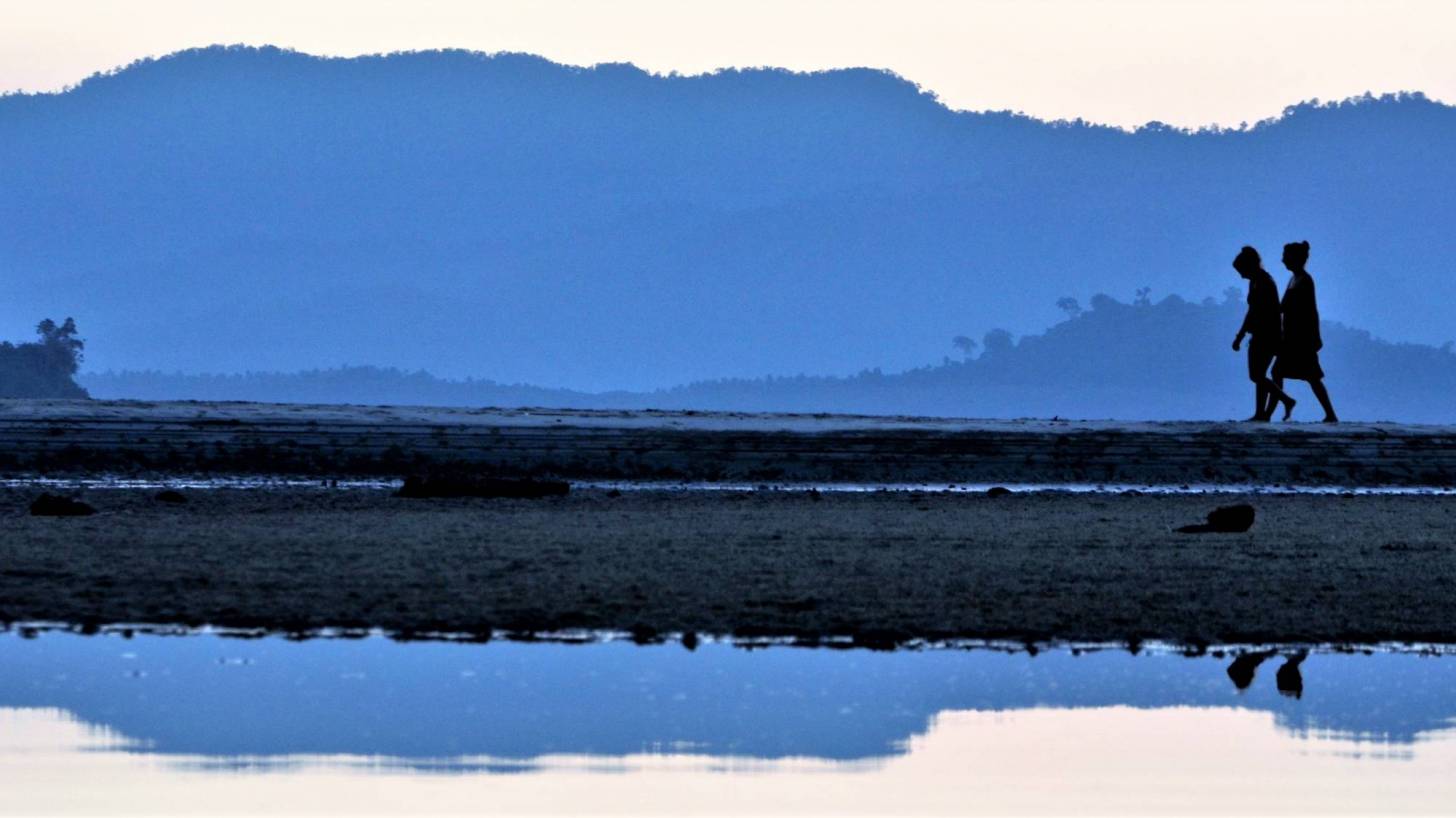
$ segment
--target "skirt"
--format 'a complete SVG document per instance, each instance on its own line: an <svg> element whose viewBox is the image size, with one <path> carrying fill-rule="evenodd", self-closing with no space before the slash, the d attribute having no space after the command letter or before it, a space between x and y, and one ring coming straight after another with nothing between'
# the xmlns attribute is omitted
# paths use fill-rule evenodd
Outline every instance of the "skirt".
<svg viewBox="0 0 1456 818"><path fill-rule="evenodd" d="M1277 379L1293 379L1309 381L1320 380L1325 376L1320 364L1318 351L1312 350L1285 350L1280 352L1273 368L1273 377Z"/></svg>

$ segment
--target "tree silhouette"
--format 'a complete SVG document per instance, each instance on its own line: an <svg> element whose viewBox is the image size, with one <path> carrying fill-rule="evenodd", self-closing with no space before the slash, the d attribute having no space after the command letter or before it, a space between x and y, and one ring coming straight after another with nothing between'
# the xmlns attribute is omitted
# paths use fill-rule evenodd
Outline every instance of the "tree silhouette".
<svg viewBox="0 0 1456 818"><path fill-rule="evenodd" d="M84 342L77 335L78 331L74 319L68 318L60 326L50 319L41 320L36 328L38 341L20 344L0 343L0 398L86 398L88 393L72 380L83 358Z"/></svg>
<svg viewBox="0 0 1456 818"><path fill-rule="evenodd" d="M997 328L986 333L983 339L983 344L987 355L994 355L1001 354L1011 351L1014 347L1014 336L1008 330Z"/></svg>
<svg viewBox="0 0 1456 818"><path fill-rule="evenodd" d="M84 359L84 341L77 337L77 328L73 318L67 317L62 325L58 326L50 319L44 319L37 326L36 330L40 340L40 345L57 370L65 372L69 377L78 371L80 362Z"/></svg>

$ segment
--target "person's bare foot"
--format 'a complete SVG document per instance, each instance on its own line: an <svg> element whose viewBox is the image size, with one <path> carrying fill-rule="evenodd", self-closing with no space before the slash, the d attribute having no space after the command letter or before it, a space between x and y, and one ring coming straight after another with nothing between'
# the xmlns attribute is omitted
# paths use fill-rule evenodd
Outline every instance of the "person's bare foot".
<svg viewBox="0 0 1456 818"><path fill-rule="evenodd" d="M1257 414L1245 419L1245 422L1270 422L1270 417L1261 414Z"/></svg>
<svg viewBox="0 0 1456 818"><path fill-rule="evenodd" d="M1331 424L1338 423L1339 421L1338 417L1332 414L1330 414L1323 418L1322 422L1327 424Z"/></svg>
<svg viewBox="0 0 1456 818"><path fill-rule="evenodd" d="M1285 401L1284 405L1285 407L1282 419L1284 421L1289 421L1292 415L1293 410L1296 404L1296 399L1290 398Z"/></svg>

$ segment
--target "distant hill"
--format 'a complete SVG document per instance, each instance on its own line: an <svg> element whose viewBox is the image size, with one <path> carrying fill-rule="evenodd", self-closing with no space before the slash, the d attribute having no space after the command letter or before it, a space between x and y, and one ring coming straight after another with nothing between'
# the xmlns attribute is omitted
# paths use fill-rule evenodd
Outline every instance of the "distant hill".
<svg viewBox="0 0 1456 818"><path fill-rule="evenodd" d="M525 55L434 52L328 60L275 49L210 48L135 63L57 94L0 96L0 325L62 311L86 324L99 368L205 372L292 371L354 363L592 390L657 388L716 376L902 370L938 354L948 336L1002 326L1021 334L1049 325L1057 297L1095 291L1214 292L1238 282L1228 263L1242 243L1257 244L1276 268L1280 242L1310 239L1324 315L1397 339L1439 344L1450 338L1456 251L1456 110L1415 95L1293 106L1279 119L1232 131L1185 132L1153 124L1134 132L999 113L955 113L904 79L867 68L807 74L768 69L657 77L623 64L574 69Z"/></svg>
<svg viewBox="0 0 1456 818"><path fill-rule="evenodd" d="M361 367L283 375L195 376L134 373L87 374L82 380L98 398L193 399L392 404L629 408L905 414L1000 418L1237 419L1252 414L1252 387L1245 378L1245 353L1235 353L1228 347L1244 313L1241 297L1191 303L1172 295L1157 303L1125 303L1097 295L1086 312L1068 304L1068 318L1043 333L1017 339L995 332L976 356L896 374L869 371L845 378L800 376L706 381L654 392L593 394L480 381L449 381L428 375ZM1337 410L1346 419L1456 424L1456 350L1382 341L1365 332L1326 321L1322 359ZM1321 412L1305 384L1290 380L1288 389L1297 400L1296 419L1317 420Z"/></svg>
<svg viewBox="0 0 1456 818"><path fill-rule="evenodd" d="M869 372L845 379L807 377L697 383L667 392L662 404L738 409L899 413L984 417L1041 417L1147 419L1229 419L1246 417L1253 412L1253 389L1246 379L1245 355L1229 348L1245 311L1242 299L1191 303L1173 295L1155 304L1127 304L1099 295L1089 309L1036 335L983 352L977 357L892 375ZM1456 423L1456 354L1452 348L1382 341L1365 331L1326 321L1321 359L1336 410L1348 420ZM1296 419L1319 419L1321 411L1304 383L1289 380L1288 390L1299 402Z"/></svg>

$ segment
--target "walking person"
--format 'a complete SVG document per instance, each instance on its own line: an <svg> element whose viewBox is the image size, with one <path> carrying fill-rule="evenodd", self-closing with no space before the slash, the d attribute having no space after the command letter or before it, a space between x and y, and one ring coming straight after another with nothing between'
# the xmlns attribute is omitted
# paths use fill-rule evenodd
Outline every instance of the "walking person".
<svg viewBox="0 0 1456 818"><path fill-rule="evenodd" d="M1263 269L1260 256L1253 247L1244 246L1233 261L1233 266L1240 276L1249 281L1248 311L1231 348L1238 352L1245 336L1251 336L1248 346L1248 377L1255 385L1255 411L1249 421L1268 422L1280 401L1285 405L1284 419L1288 419L1296 402L1267 376L1269 368L1279 351L1282 337L1278 288L1271 275Z"/></svg>
<svg viewBox="0 0 1456 818"><path fill-rule="evenodd" d="M1306 240L1284 245L1282 262L1292 275L1286 287L1281 304L1282 318L1282 343L1272 372L1274 385L1281 390L1286 377L1306 381L1325 412L1324 423L1337 423L1338 419L1322 380L1324 376L1318 354L1322 346L1314 280L1305 269L1311 247Z"/></svg>

